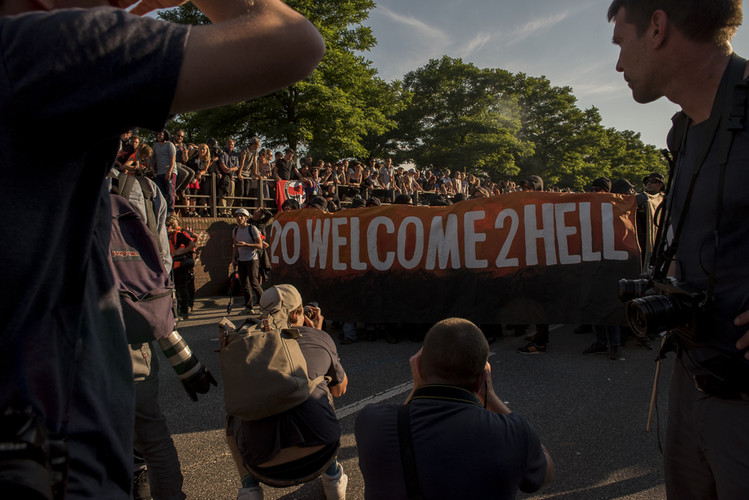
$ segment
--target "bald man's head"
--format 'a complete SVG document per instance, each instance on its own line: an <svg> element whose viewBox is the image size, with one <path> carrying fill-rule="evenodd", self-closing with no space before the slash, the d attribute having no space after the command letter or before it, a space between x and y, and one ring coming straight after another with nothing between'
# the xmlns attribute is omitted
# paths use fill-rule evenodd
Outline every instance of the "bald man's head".
<svg viewBox="0 0 749 500"><path fill-rule="evenodd" d="M459 318L448 318L437 323L428 332L425 338L420 362L422 379L427 383L445 383L462 387L474 391L485 367L489 351L489 346L483 333L476 325L467 320Z"/></svg>

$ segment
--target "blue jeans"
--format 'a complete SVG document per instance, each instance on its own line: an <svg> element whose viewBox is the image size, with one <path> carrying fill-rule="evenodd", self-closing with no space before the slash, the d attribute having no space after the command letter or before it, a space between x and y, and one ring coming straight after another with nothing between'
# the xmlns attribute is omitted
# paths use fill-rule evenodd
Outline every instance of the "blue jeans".
<svg viewBox="0 0 749 500"><path fill-rule="evenodd" d="M166 174L162 175L157 175L154 179L166 201L167 207L167 213L170 214L174 212L175 198L175 182L176 176L174 172L168 180Z"/></svg>
<svg viewBox="0 0 749 500"><path fill-rule="evenodd" d="M356 324L352 322L344 322L342 325L342 330L344 338L352 340L357 340L357 333Z"/></svg>

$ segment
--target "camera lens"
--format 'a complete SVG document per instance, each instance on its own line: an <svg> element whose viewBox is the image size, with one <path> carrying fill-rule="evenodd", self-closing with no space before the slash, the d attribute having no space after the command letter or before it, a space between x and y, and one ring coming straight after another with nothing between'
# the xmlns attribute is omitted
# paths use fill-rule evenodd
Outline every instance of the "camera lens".
<svg viewBox="0 0 749 500"><path fill-rule="evenodd" d="M650 287L650 281L646 279L621 279L618 283L618 294L620 302L624 302L643 297L645 293Z"/></svg>
<svg viewBox="0 0 749 500"><path fill-rule="evenodd" d="M677 296L665 295L656 295L633 300L627 304L627 316L628 322L634 333L640 337L654 334L686 324L691 316L691 309L689 304L684 304Z"/></svg>

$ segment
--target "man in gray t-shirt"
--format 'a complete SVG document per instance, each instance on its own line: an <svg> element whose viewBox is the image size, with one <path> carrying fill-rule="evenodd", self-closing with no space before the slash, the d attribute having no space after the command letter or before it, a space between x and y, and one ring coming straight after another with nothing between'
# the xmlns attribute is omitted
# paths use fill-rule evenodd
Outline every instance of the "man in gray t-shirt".
<svg viewBox="0 0 749 500"><path fill-rule="evenodd" d="M263 291L260 282L259 271L260 267L259 256L263 249L268 245L264 240L258 229L254 225L249 224L250 214L245 208L235 210L235 216L237 224L233 231L233 263L239 273L240 281L245 301L246 313L252 313L255 305L259 304Z"/></svg>
<svg viewBox="0 0 749 500"><path fill-rule="evenodd" d="M170 214L174 211L175 195L176 165L176 149L174 145L170 140L169 132L164 129L157 133L156 141L153 146L155 170L155 181L166 201L167 205L167 213Z"/></svg>

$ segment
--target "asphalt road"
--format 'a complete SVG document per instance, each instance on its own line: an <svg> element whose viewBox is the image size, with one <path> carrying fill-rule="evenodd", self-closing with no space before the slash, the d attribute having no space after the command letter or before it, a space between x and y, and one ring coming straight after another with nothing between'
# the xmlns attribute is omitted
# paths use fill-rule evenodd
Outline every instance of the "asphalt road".
<svg viewBox="0 0 749 500"><path fill-rule="evenodd" d="M673 358L663 361L659 383L657 410L649 433L646 428L655 368L655 351L649 351L632 342L623 348L624 361L610 361L606 355L582 356L580 352L594 340L593 334L574 334L572 325L554 325L551 330L549 351L542 355L521 355L515 350L525 344L522 338L502 337L490 345L493 382L499 396L534 425L555 462L556 473L551 485L532 495L518 494L518 498L587 500L600 499L664 499L662 456L659 450L658 436L665 437L666 396ZM189 499L234 499L240 483L224 440L224 414L221 375L216 354L218 322L225 313L227 299L200 299L189 320L181 323L179 330L200 360L211 370L220 384L197 402L189 400L175 374L164 360L160 373L161 403L177 447L184 475L184 489ZM410 389L409 357L419 349L420 343L405 338L395 345L380 339L339 346L339 355L349 378L348 393L335 401L343 432L339 459L349 477L348 499L363 499L364 485L359 469L353 430L356 413L363 404L381 401L402 402ZM323 495L321 483L317 480L294 488L278 489L264 487L265 499L322 499ZM338 344L338 330L330 330L334 339ZM235 310L230 319L242 320Z"/></svg>

